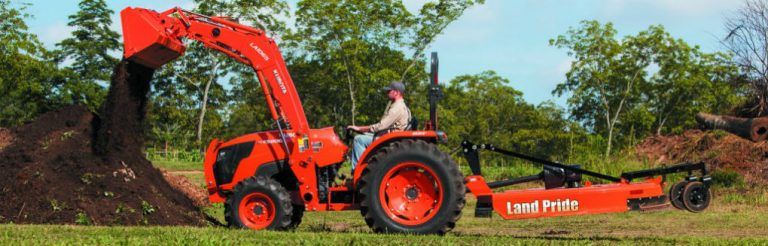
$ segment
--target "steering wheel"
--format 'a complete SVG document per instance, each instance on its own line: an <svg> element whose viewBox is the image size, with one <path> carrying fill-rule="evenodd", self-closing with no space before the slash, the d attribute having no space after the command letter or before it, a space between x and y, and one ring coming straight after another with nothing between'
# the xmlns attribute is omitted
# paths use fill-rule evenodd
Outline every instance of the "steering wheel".
<svg viewBox="0 0 768 246"><path fill-rule="evenodd" d="M352 132L354 132L353 130L348 128L345 126L339 126L343 129L342 133L341 140L348 145L352 144L351 143L352 138Z"/></svg>

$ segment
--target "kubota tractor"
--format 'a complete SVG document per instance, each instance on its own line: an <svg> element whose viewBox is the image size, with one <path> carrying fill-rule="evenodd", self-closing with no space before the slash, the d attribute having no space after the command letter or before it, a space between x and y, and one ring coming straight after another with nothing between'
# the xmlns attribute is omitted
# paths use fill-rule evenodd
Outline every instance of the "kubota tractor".
<svg viewBox="0 0 768 246"><path fill-rule="evenodd" d="M210 202L224 202L226 220L230 226L257 229L290 229L300 224L304 211L335 211L359 209L367 224L376 232L437 233L441 234L451 230L460 216L465 203L465 194L468 190L478 199L474 216L487 217L494 211L505 219L518 219L591 214L653 209L671 204L677 208L699 213L708 207L711 199L710 180L704 163L686 163L665 167L623 173L617 177L585 170L576 165L566 165L498 148L490 144L474 144L465 140L461 148L473 175L463 178L455 162L437 148L436 144L447 141L446 135L438 130L436 104L441 92L437 84L437 57L433 52L429 91L430 117L423 131L414 129L380 134L362 155L349 185L333 185L348 148L331 127L313 129L309 127L298 95L276 43L259 30L217 17L210 17L175 8L160 13L142 8L126 8L121 13L124 37L124 58L151 68L157 68L183 54L185 49L182 39L196 40L253 68L261 85L276 129L252 133L224 142L214 139L208 146L204 161L205 180ZM481 173L479 150L487 150L544 165L540 174L486 183ZM494 192L493 189L533 181L543 182L543 188ZM688 172L688 177L672 186L668 194L663 191L666 174ZM582 179L582 175L611 182L599 185Z"/></svg>
<svg viewBox="0 0 768 246"><path fill-rule="evenodd" d="M196 40L253 68L261 85L276 129L247 134L224 142L214 139L209 143L204 160L205 181L211 202L224 202L226 220L230 226L258 229L286 229L296 227L301 221L304 211L335 211L359 209L367 224L376 232L444 233L452 229L459 217L465 202L465 186L457 165L435 146L447 136L438 130L435 106L439 90L436 73L432 75L431 98L431 118L424 129L393 132L379 135L363 154L355 171L350 185L333 185L348 148L342 141L332 127L310 129L299 96L276 43L261 30L242 25L223 18L206 16L175 8L159 13L152 10L130 7L121 11L122 25L124 36L124 58L151 68L157 68L183 54L186 49L182 39Z"/></svg>

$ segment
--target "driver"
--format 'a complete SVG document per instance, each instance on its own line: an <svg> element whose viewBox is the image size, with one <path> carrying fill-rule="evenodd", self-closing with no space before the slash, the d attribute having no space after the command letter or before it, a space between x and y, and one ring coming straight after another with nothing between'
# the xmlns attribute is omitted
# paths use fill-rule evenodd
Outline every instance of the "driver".
<svg viewBox="0 0 768 246"><path fill-rule="evenodd" d="M404 101L403 96L405 92L405 87L403 83L396 81L383 88L387 95L390 102L381 120L375 124L367 126L357 126L351 125L346 128L362 133L354 137L352 152L352 173L353 173L360 157L367 147L372 143L375 133L406 130L411 116L410 112Z"/></svg>

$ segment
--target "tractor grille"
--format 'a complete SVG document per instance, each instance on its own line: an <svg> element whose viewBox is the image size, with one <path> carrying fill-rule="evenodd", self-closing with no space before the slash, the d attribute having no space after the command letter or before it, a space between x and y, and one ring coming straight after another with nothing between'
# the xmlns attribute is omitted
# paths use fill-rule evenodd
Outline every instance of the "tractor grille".
<svg viewBox="0 0 768 246"><path fill-rule="evenodd" d="M254 146L254 142L244 142L246 143L237 144L220 149L213 167L214 171L214 175L217 185L221 185L230 183L236 170L242 159L248 157L251 153Z"/></svg>

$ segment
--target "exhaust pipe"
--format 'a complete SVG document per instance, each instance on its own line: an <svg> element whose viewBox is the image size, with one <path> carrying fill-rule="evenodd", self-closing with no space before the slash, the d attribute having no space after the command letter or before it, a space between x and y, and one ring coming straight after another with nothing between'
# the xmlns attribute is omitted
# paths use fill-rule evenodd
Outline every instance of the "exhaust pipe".
<svg viewBox="0 0 768 246"><path fill-rule="evenodd" d="M705 126L708 129L720 129L749 140L756 142L766 141L768 138L768 117L750 118L745 118L729 116L723 116L704 113L697 113L695 118L698 123Z"/></svg>

